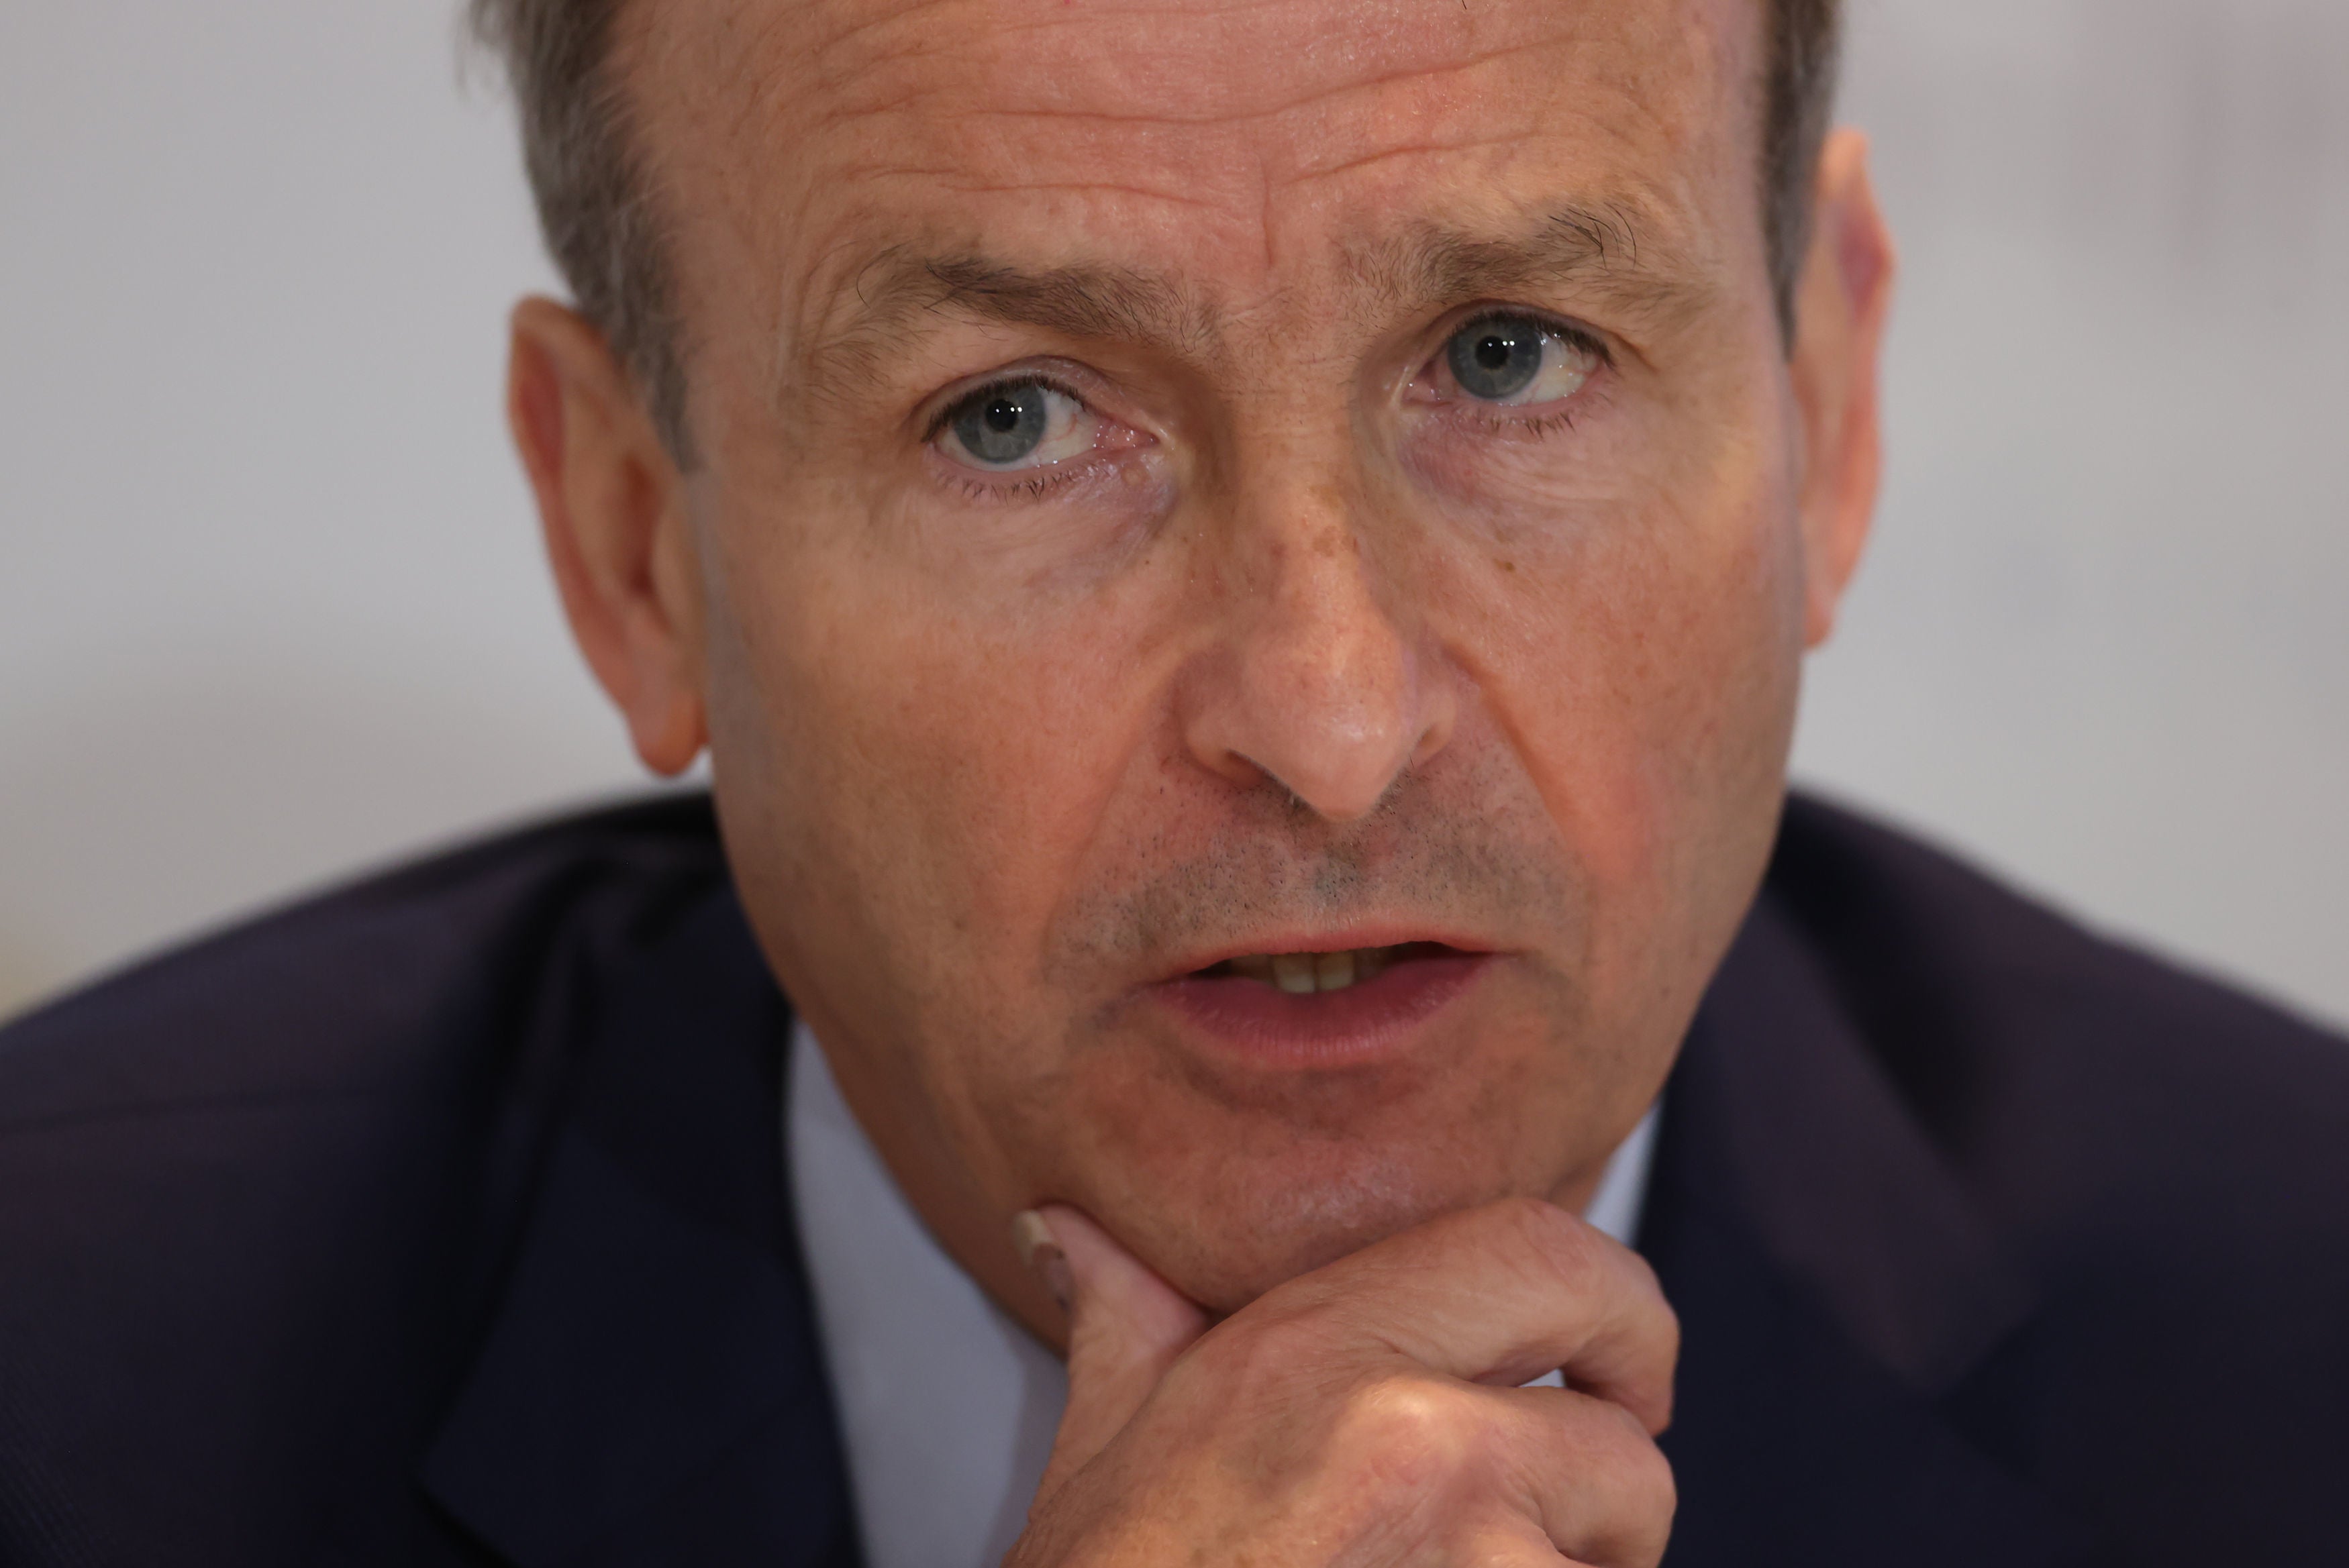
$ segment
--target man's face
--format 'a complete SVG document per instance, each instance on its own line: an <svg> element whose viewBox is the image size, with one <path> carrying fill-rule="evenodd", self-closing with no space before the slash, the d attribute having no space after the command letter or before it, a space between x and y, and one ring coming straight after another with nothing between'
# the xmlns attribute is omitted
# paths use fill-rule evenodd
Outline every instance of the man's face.
<svg viewBox="0 0 2349 1568"><path fill-rule="evenodd" d="M1218 1308L1415 1220L1510 1191L1578 1201L1651 1099L1759 876L1776 820L1806 621L1795 412L1767 281L1757 194L1760 18L1752 0L830 1L682 0L647 12L628 63L678 271L700 466L690 480L716 794L747 903L778 971L906 1188L949 1233L1050 1198L1082 1207L1190 1295Z"/></svg>

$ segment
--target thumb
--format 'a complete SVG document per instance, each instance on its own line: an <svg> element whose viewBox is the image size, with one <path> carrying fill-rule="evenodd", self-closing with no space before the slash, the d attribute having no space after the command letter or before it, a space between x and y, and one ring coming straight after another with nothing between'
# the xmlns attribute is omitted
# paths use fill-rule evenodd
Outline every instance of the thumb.
<svg viewBox="0 0 2349 1568"><path fill-rule="evenodd" d="M1174 1360L1209 1326L1206 1315L1076 1209L1056 1204L1024 1212L1014 1222L1014 1237L1022 1255L1069 1312L1069 1399L1036 1501L1040 1504L1102 1450L1127 1425Z"/></svg>

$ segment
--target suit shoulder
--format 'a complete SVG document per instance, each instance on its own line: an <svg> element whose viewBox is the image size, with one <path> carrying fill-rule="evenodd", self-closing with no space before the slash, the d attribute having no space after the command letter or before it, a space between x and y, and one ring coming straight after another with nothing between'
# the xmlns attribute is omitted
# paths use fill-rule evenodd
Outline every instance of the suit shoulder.
<svg viewBox="0 0 2349 1568"><path fill-rule="evenodd" d="M666 996L662 952L719 948L735 970L750 962L706 801L673 799L553 821L375 876L146 962L0 1030L0 1274L13 1283L0 1296L0 1560L276 1562L305 1554L348 1478L405 1478L472 1354L515 1245L543 1153L592 1057L595 1026L647 987Z"/></svg>
<svg viewBox="0 0 2349 1568"><path fill-rule="evenodd" d="M2019 1213L2163 1197L2219 1221L2264 1224L2291 1211L2349 1234L2349 1042L2273 1005L2095 933L1942 851L1847 811L1799 797L1790 804L1767 894L1802 930L1873 1054L1943 1150Z"/></svg>
<svg viewBox="0 0 2349 1568"><path fill-rule="evenodd" d="M2339 1532L2325 1508L2345 1459L2337 1414L2349 1385L2349 1042L2250 995L2093 933L1933 849L1845 812L1801 800L1791 808L1767 897L1792 921L1857 1034L2005 1259L2028 1281L2033 1312L1944 1403L1969 1438L2020 1473L2039 1478L2079 1517L2102 1521L2135 1561L2199 1562L2251 1539L2264 1561L2329 1561Z"/></svg>
<svg viewBox="0 0 2349 1568"><path fill-rule="evenodd" d="M62 1123L155 1116L243 1101L326 1099L388 1090L530 1004L529 988L563 948L598 925L628 928L706 894L727 880L706 796L656 799L549 820L386 871L171 950L55 1001L0 1028L0 1136Z"/></svg>

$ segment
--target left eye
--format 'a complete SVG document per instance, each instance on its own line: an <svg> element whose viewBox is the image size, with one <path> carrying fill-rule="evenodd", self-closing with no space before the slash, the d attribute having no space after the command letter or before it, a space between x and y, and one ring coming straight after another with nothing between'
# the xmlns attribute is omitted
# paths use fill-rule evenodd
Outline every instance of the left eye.
<svg viewBox="0 0 2349 1568"><path fill-rule="evenodd" d="M948 454L983 469L1013 470L1047 466L1083 454L1093 443L1092 416L1080 400L1040 381L999 384L978 390L947 412L936 438Z"/></svg>
<svg viewBox="0 0 2349 1568"><path fill-rule="evenodd" d="M1588 346L1536 319L1513 315L1483 317L1459 329L1447 343L1443 354L1453 380L1471 398L1506 406L1545 404L1573 395L1597 368L1599 356Z"/></svg>

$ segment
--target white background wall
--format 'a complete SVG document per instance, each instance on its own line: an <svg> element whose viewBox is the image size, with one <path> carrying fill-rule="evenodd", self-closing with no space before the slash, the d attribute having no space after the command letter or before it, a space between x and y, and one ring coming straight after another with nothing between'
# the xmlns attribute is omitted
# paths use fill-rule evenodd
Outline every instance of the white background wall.
<svg viewBox="0 0 2349 1568"><path fill-rule="evenodd" d="M496 95L460 91L445 0L22 0L0 8L0 1011L168 939L386 856L634 781L634 767L562 632L496 411L504 305L547 281ZM1838 643L1817 663L1797 761L1802 775L1939 834L2076 910L2339 1021L2349 1016L2349 7L2337 0L1858 0L1847 113L1870 128L1909 268L1889 380L1892 460L1880 534Z"/></svg>

